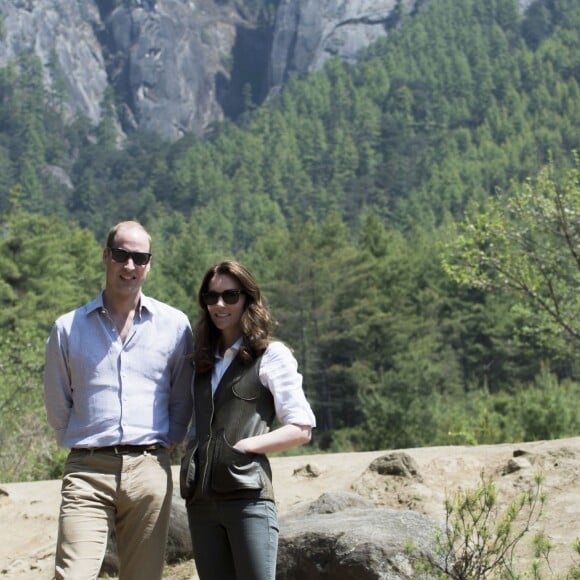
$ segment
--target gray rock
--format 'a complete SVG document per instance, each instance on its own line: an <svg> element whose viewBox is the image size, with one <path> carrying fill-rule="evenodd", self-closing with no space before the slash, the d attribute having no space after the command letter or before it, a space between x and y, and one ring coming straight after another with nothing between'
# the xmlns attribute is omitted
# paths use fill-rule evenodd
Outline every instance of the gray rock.
<svg viewBox="0 0 580 580"><path fill-rule="evenodd" d="M414 556L409 552L409 546L413 546L413 555L430 555L435 558L433 549L435 535L439 525L417 512L365 507L341 509L333 513L316 513L294 519L290 517L281 520L277 575L277 580L310 580L331 578L335 580L399 580L413 577L412 561Z"/></svg>
<svg viewBox="0 0 580 580"><path fill-rule="evenodd" d="M42 61L46 85L52 84L59 75L64 82L67 98L63 104L66 115L70 118L80 114L94 123L99 120L101 101L108 83L102 49L96 34L100 24L100 16L95 2L91 0L58 0L28 1L12 1L0 2L0 12L3 22L3 35L0 44L0 64L4 66L11 61L15 61L21 53L33 51ZM56 58L59 70L55 71L48 66L53 54Z"/></svg>
<svg viewBox="0 0 580 580"><path fill-rule="evenodd" d="M376 459L370 464L368 469L381 475L385 475L416 478L418 481L422 481L418 466L415 460L409 454L402 452L393 452L382 456Z"/></svg>
<svg viewBox="0 0 580 580"><path fill-rule="evenodd" d="M532 466L530 462L527 458L523 457L513 457L515 458L510 458L506 465L505 465L501 471L502 475L506 475L522 470L530 468Z"/></svg>
<svg viewBox="0 0 580 580"><path fill-rule="evenodd" d="M0 66L4 66L22 53L31 51L40 58L47 88L64 92L63 110L70 119L83 115L95 124L101 120L103 99L108 86L114 90L117 109L119 139L136 127L175 140L190 131L201 133L213 123L227 117L233 118L245 110L246 88L250 86L254 104L259 105L269 95L275 94L291 75L318 71L330 57L336 56L350 63L356 62L361 50L384 36L400 23L400 11L411 13L431 0L280 0L273 23L260 23L260 16L250 3L239 0L145 0L129 2L111 2L106 0L3 0L0 4ZM535 0L520 0L520 6L523 11Z"/></svg>
<svg viewBox="0 0 580 580"><path fill-rule="evenodd" d="M192 129L200 132L211 122L224 117L216 92L216 75L229 76L225 63L229 62L236 38L236 29L241 20L226 7L219 9L211 2L186 2L175 0L159 0L150 8L137 8L121 5L111 12L103 21L108 34L106 50L119 55L117 68L111 72L111 80L117 92L126 96L122 119L125 128L138 127L175 140Z"/></svg>
<svg viewBox="0 0 580 580"><path fill-rule="evenodd" d="M341 492L334 492L332 493L324 493L316 500L309 505L307 511L308 515L317 514L333 513L352 508L375 508L373 502L355 493Z"/></svg>
<svg viewBox="0 0 580 580"><path fill-rule="evenodd" d="M306 478L315 478L320 476L320 468L314 464L308 463L294 470L293 475L296 476Z"/></svg>
<svg viewBox="0 0 580 580"><path fill-rule="evenodd" d="M417 0L324 0L282 0L278 9L271 53L269 73L269 86L273 88L283 85L292 74L316 71L320 69L328 59L335 56L352 63L356 62L358 52L373 42L387 35L389 29L398 24L398 5L407 12L413 9Z"/></svg>
<svg viewBox="0 0 580 580"><path fill-rule="evenodd" d="M21 53L33 51L40 59L43 66L45 86L54 88L58 79L64 80L65 92L64 110L70 119L80 116L87 117L94 125L100 121L105 90L111 85L122 105L118 111L120 133L136 128L154 132L170 139L176 139L189 131L202 131L211 123L224 117L224 111L232 102L231 91L238 92L237 98L242 102L242 80L237 85L231 81L237 70L234 63L244 30L255 29L256 23L240 14L235 5L211 0L166 0L114 3L97 0L8 0L0 3L0 18L3 23L0 41L0 66L16 60ZM250 62L263 63L265 72L267 56L246 55ZM58 63L57 67L47 66L52 62Z"/></svg>

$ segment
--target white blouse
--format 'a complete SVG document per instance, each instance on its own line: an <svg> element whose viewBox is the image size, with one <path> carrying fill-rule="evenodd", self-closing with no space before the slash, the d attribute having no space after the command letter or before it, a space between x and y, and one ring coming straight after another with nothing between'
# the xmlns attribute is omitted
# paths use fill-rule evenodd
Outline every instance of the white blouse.
<svg viewBox="0 0 580 580"><path fill-rule="evenodd" d="M274 400L276 415L282 425L291 424L316 426L316 421L310 405L307 400L302 385L302 376L298 371L298 364L291 350L283 342L273 341L267 348L262 357L259 370L259 376L264 387L269 389L273 396ZM212 377L212 391L215 392L220 381L229 366L237 354L242 342L241 338L225 352L223 357L217 355Z"/></svg>

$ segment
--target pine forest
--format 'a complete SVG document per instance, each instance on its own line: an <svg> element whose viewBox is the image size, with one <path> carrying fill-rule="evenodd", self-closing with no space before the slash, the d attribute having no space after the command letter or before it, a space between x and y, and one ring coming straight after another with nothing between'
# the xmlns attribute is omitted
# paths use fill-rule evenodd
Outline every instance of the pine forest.
<svg viewBox="0 0 580 580"><path fill-rule="evenodd" d="M65 456L46 424L42 393L44 345L55 318L95 297L104 283L101 256L107 230L120 220L137 219L153 236L153 264L144 292L186 311L193 324L198 315L197 292L203 274L216 261L235 257L253 270L279 323L276 335L294 349L318 423L313 440L301 453L376 450L455 444L489 444L568 437L580 434L580 3L576 0L544 0L520 14L517 0L435 0L384 39L368 47L356 65L330 59L322 71L291 79L279 94L258 107L249 103L243 115L172 143L150 134L133 133L119 147L115 129L115 102L109 99L98 127L83 119L65 120L60 85L43 86L41 64L29 53L0 70L0 482L59 478Z"/></svg>

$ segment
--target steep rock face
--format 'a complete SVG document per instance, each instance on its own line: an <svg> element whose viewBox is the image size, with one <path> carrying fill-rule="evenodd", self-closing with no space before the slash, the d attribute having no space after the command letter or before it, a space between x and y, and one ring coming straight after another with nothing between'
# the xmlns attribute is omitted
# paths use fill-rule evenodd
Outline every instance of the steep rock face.
<svg viewBox="0 0 580 580"><path fill-rule="evenodd" d="M5 66L10 61L15 61L21 53L32 52L39 56L43 64L47 83L54 81L55 71L48 66L52 56L56 57L69 99L66 108L70 114L80 113L94 122L99 120L101 100L108 83L101 47L94 32L100 25L100 15L95 3L91 0L74 1L66 0L46 0L41 2L29 0L5 1L0 3L0 11L3 34L0 38L0 65Z"/></svg>
<svg viewBox="0 0 580 580"><path fill-rule="evenodd" d="M282 0L277 13L269 71L269 83L272 90L280 86L294 73L310 72L322 68L325 61L331 57L335 56L354 63L360 50L378 39L387 35L389 29L397 25L399 18L399 9L409 14L420 0Z"/></svg>
<svg viewBox="0 0 580 580"><path fill-rule="evenodd" d="M101 9L103 28L101 43L107 57L109 80L124 103L119 117L124 129L140 128L151 131L173 140L190 131L202 132L208 125L226 116L234 117L242 111L244 85L250 86L253 100L258 100L263 92L261 85L269 51L269 30L257 26L255 14L240 11L236 3L210 0L143 0L135 2L124 3L109 11ZM101 0L96 3L103 8L105 2Z"/></svg>
<svg viewBox="0 0 580 580"><path fill-rule="evenodd" d="M258 104L284 84L291 74L318 71L332 55L354 63L361 49L387 34L400 20L400 12L412 13L431 0L279 0L274 23L260 22L259 9L242 0L44 0L1 0L0 5L0 66L4 66L23 52L33 52L41 58L47 86L61 84L68 98L64 108L70 117L81 115L96 123L101 119L104 94L109 86L114 90L119 126L126 132L136 128L151 131L174 141L190 130L201 134L211 123L227 117L234 118L243 111L248 99ZM519 0L521 9L525 10L534 0Z"/></svg>
<svg viewBox="0 0 580 580"><path fill-rule="evenodd" d="M12 0L0 2L3 34L0 38L0 66L4 66L24 52L32 51L41 58L47 86L54 82L54 68L48 64L56 59L60 76L65 80L68 97L66 108L69 116L84 115L93 123L99 122L105 89L111 85L115 91L120 123L125 132L138 127L174 140L190 130L200 132L212 122L239 112L243 84L249 81L258 97L259 78L244 63L251 62L265 71L269 45L263 31L257 30L251 16L246 18L232 4L208 0L147 0L113 3L105 0Z"/></svg>
<svg viewBox="0 0 580 580"><path fill-rule="evenodd" d="M222 112L216 93L216 75L227 75L224 65L232 51L236 24L231 14L216 10L211 2L183 2L175 0L159 0L136 8L122 6L103 16L106 33L104 45L111 56L109 74L117 94L125 95L121 121L125 128L141 128L175 139L191 129L201 130L213 120L221 118Z"/></svg>
<svg viewBox="0 0 580 580"><path fill-rule="evenodd" d="M310 72L321 69L326 61L332 57L338 57L350 63L355 63L361 50L380 38L385 37L392 28L399 26L401 15L414 13L432 0L281 0L277 12L268 75L269 90L274 91L285 83L292 74ZM518 0L519 8L522 13L537 0Z"/></svg>
<svg viewBox="0 0 580 580"><path fill-rule="evenodd" d="M258 26L253 15L242 10L236 3L213 0L139 0L113 3L105 0L12 0L0 3L4 34L0 41L0 65L4 65L23 51L34 51L43 62L47 85L54 81L54 70L47 66L55 56L69 96L67 110L70 116L84 115L93 123L99 122L104 94L109 85L115 90L120 125L125 132L137 128L151 131L174 140L189 131L201 132L210 124L225 117L234 117L242 111L249 87L253 103L259 104L273 86L281 85L292 72L307 72L321 67L328 56L335 54L353 61L358 50L386 33L386 26L396 6L396 0L323 0L282 0L274 26ZM416 0L408 0L411 7Z"/></svg>

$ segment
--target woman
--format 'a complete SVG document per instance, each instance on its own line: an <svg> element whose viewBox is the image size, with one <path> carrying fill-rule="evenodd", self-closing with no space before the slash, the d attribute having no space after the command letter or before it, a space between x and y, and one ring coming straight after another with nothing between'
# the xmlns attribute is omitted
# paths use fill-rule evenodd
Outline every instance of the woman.
<svg viewBox="0 0 580 580"><path fill-rule="evenodd" d="M212 267L203 278L198 297L202 312L195 328L195 346L193 356L195 371L193 386L194 418L181 471L181 492L186 501L195 562L200 580L274 580L278 542L278 527L270 465L266 455L310 442L315 418L302 390L302 377L297 370L297 363L289 348L271 337L274 322L251 273L237 261L224 261ZM281 425L273 430L269 429L276 418Z"/></svg>

